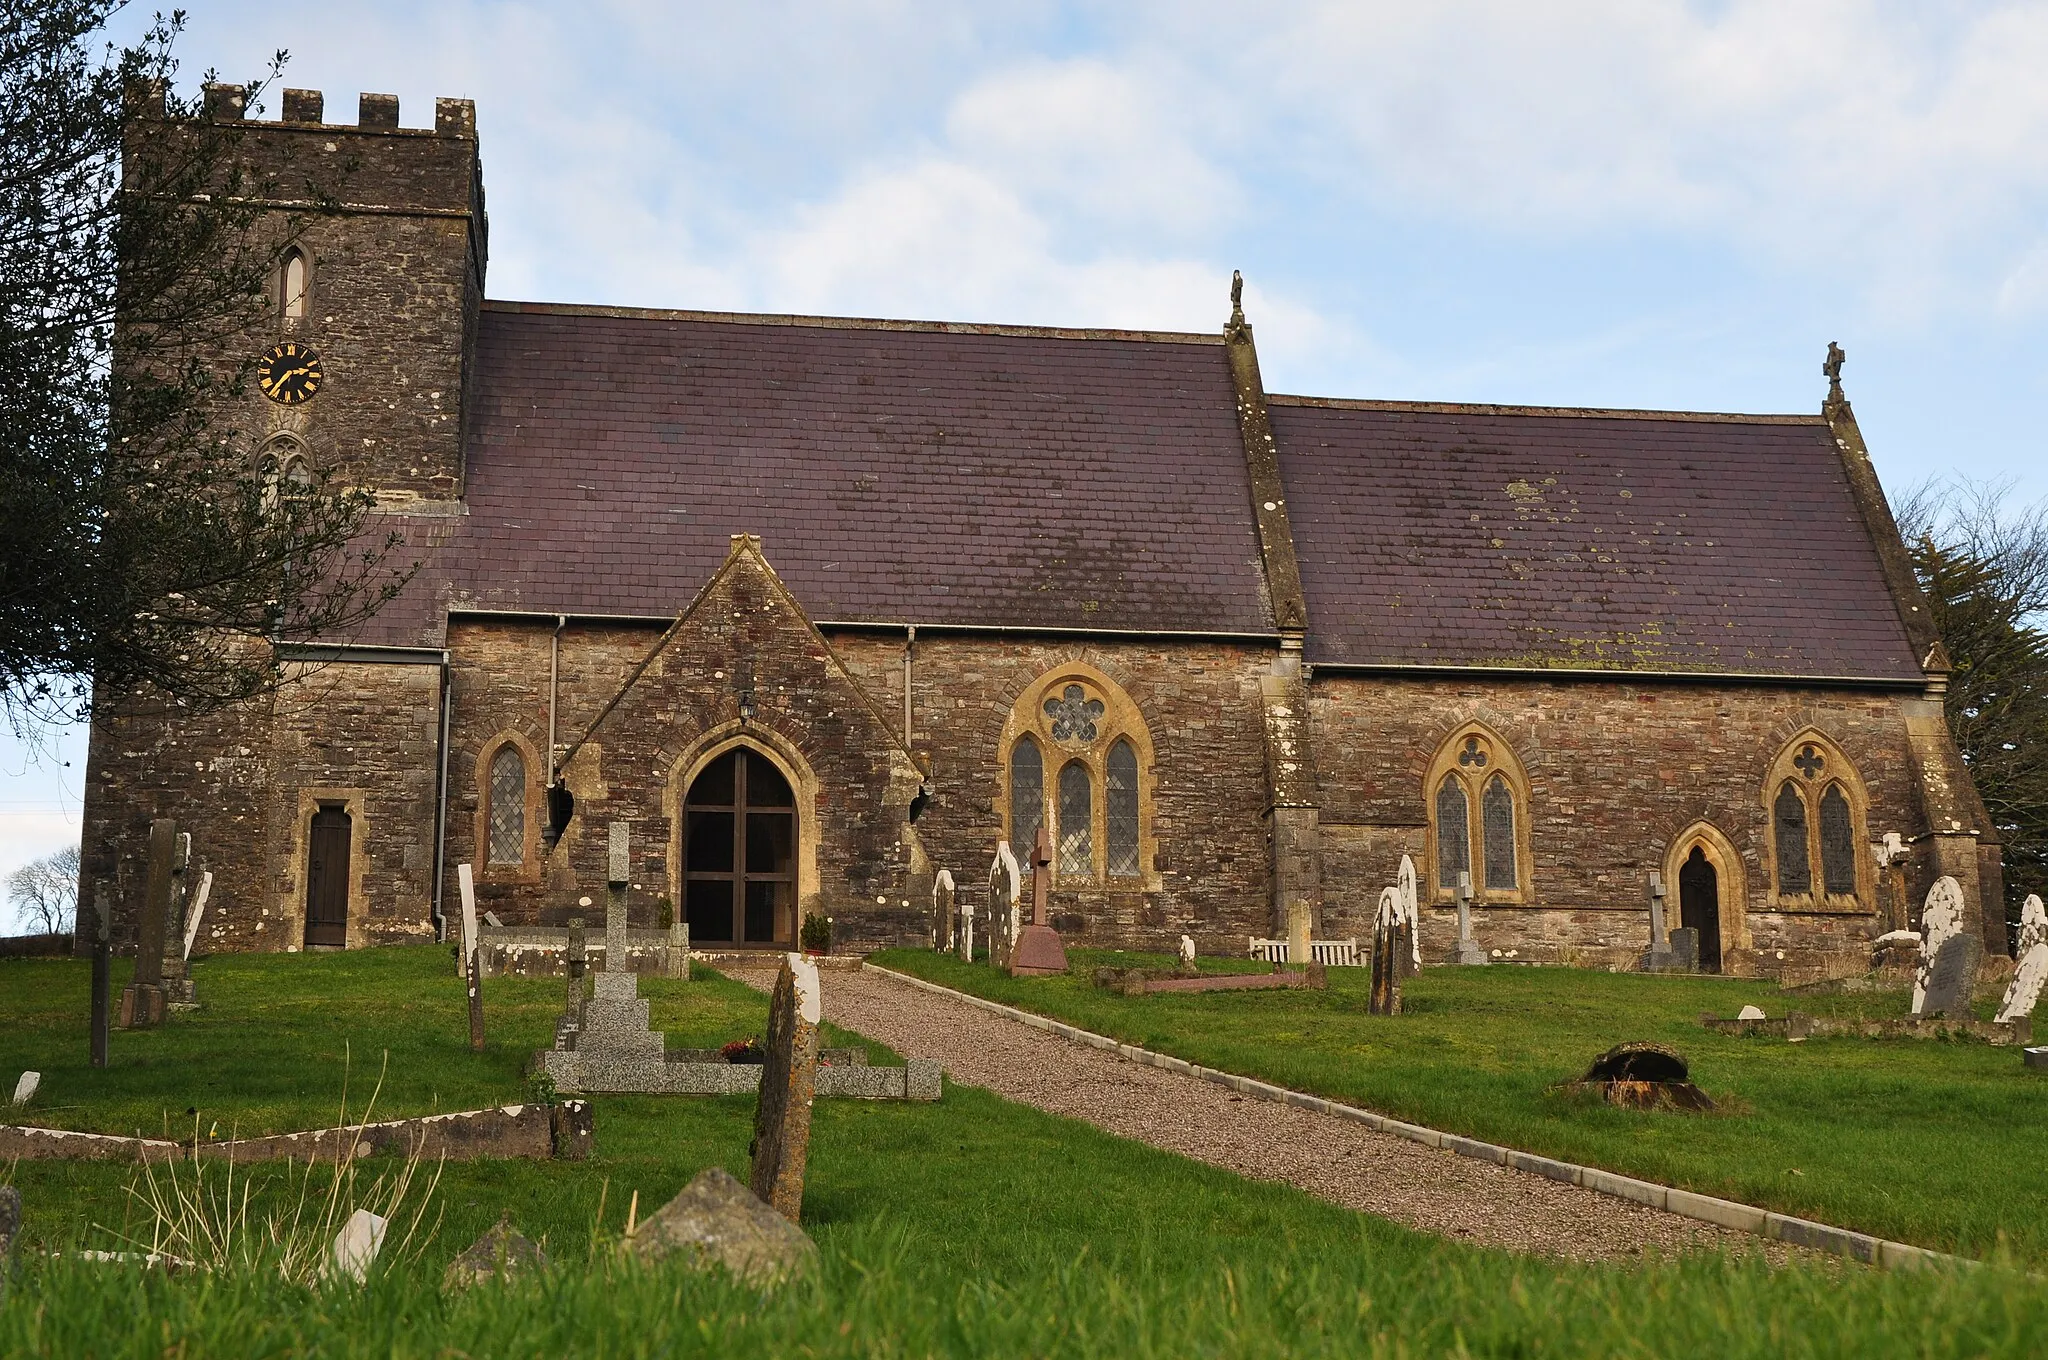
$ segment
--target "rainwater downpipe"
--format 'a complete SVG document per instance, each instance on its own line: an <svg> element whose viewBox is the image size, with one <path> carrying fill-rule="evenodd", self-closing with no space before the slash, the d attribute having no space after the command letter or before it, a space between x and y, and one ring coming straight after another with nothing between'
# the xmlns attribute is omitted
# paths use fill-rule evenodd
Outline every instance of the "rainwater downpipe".
<svg viewBox="0 0 2048 1360"><path fill-rule="evenodd" d="M912 740L912 652L916 636L916 625L906 623L906 637L903 656L904 697L903 702L903 741L906 751L911 750Z"/></svg>
<svg viewBox="0 0 2048 1360"><path fill-rule="evenodd" d="M548 769L548 781L551 786L556 782L558 772L556 764L557 746L557 694L559 670L559 646L560 634L566 626L568 615L558 613L551 641L550 681L549 690Z"/></svg>
<svg viewBox="0 0 2048 1360"><path fill-rule="evenodd" d="M434 862L431 907L436 942L446 941L446 919L443 907L444 864L447 817L451 684L450 653L444 649L441 655L439 735Z"/></svg>

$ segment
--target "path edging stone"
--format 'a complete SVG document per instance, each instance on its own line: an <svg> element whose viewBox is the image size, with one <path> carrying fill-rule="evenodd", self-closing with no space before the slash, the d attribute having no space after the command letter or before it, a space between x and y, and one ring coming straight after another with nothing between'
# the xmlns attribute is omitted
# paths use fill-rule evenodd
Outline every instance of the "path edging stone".
<svg viewBox="0 0 2048 1360"><path fill-rule="evenodd" d="M1146 1065L1193 1076L1260 1099L1292 1105L1464 1156L1535 1174L1701 1222L1815 1250L1846 1256L1887 1269L1979 1266L1977 1261L1591 1167L1562 1161L1417 1125L1353 1106L1163 1054L864 961L862 969L997 1014L1030 1027Z"/></svg>

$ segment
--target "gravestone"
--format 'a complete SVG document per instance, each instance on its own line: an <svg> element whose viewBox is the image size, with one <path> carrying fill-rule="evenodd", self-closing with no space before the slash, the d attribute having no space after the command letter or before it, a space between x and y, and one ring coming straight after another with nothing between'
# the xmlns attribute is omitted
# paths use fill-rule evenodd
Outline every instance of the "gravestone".
<svg viewBox="0 0 2048 1360"><path fill-rule="evenodd" d="M949 870L941 869L935 877L933 885L932 924L931 931L932 947L936 949L945 948L944 941L950 941L951 921L955 905L955 882Z"/></svg>
<svg viewBox="0 0 2048 1360"><path fill-rule="evenodd" d="M604 969L593 976L593 996L583 1004L583 1022L576 1039L576 1051L588 1059L603 1062L663 1062L666 1044L664 1035L650 1026L648 1001L637 996L637 980L626 943L627 892L630 856L630 825L623 820L610 823L609 838L606 955Z"/></svg>
<svg viewBox="0 0 2048 1360"><path fill-rule="evenodd" d="M1922 943L1913 996L1912 1015L1928 1014L1926 1000L1938 954L1948 940L1959 934L1963 929L1965 903L1960 885L1953 877L1943 876L1932 885L1925 900L1922 916Z"/></svg>
<svg viewBox="0 0 2048 1360"><path fill-rule="evenodd" d="M2000 1024L2031 1016L2048 981L2048 940L2035 944L2022 955L1995 1019Z"/></svg>
<svg viewBox="0 0 2048 1360"><path fill-rule="evenodd" d="M2014 957L2023 957L2038 945L2048 944L2048 911L2039 895L2029 895L2023 906Z"/></svg>
<svg viewBox="0 0 2048 1360"><path fill-rule="evenodd" d="M1399 983L1401 972L1398 956L1402 949L1402 910L1400 892L1396 886L1382 890L1374 922L1372 966L1370 985L1369 1014L1391 1015L1400 1013Z"/></svg>
<svg viewBox="0 0 2048 1360"><path fill-rule="evenodd" d="M481 1052L485 1046L481 989L478 926L471 866L467 863L458 864L458 883L462 912L462 969L466 981L470 1047L472 1051Z"/></svg>
<svg viewBox="0 0 2048 1360"><path fill-rule="evenodd" d="M577 916L568 920L565 956L565 1005L556 1027L556 1049L574 1049L576 1037L582 1029L584 1014L584 980L587 970L587 953L584 918Z"/></svg>
<svg viewBox="0 0 2048 1360"><path fill-rule="evenodd" d="M1397 956L1402 977L1411 976L1418 972L1421 964L1420 947L1420 916L1416 869L1411 857L1403 854L1398 870L1396 886L1399 892L1402 917L1402 929L1405 933L1406 947L1398 951Z"/></svg>
<svg viewBox="0 0 2048 1360"><path fill-rule="evenodd" d="M1975 931L1966 931L1951 935L1939 948L1934 959L1920 1012L1924 1016L1964 1020L1972 1019L1970 1007L1973 990L1983 958L1982 941Z"/></svg>
<svg viewBox="0 0 2048 1360"><path fill-rule="evenodd" d="M385 1238L388 1220L359 1207L350 1215L333 1241L330 1271L361 1284L366 1278L370 1267L378 1257Z"/></svg>
<svg viewBox="0 0 2048 1360"><path fill-rule="evenodd" d="M111 906L109 890L104 883L97 883L94 895L94 922L89 1030L89 1050L91 1067L106 1068L108 1060L111 952L110 932Z"/></svg>
<svg viewBox="0 0 2048 1360"><path fill-rule="evenodd" d="M188 964L210 895L213 877L210 871L203 871L187 913L181 950L181 956ZM193 988L188 972L186 987L187 1000L191 999Z"/></svg>
<svg viewBox="0 0 2048 1360"><path fill-rule="evenodd" d="M182 946L186 931L188 897L191 887L189 872L191 864L191 835L181 831L174 842L171 891L166 915L163 970L163 985L167 1004L191 1005L195 1001L187 973L186 956Z"/></svg>
<svg viewBox="0 0 2048 1360"><path fill-rule="evenodd" d="M1197 973L1195 944L1190 936L1184 934L1180 936L1178 958L1178 971L1184 976L1192 976Z"/></svg>
<svg viewBox="0 0 2048 1360"><path fill-rule="evenodd" d="M12 1098L12 1105L16 1107L26 1106L39 1089L42 1074L38 1071L24 1071L19 1079Z"/></svg>
<svg viewBox="0 0 2048 1360"><path fill-rule="evenodd" d="M664 963L664 973L668 978L686 981L690 979L689 958L691 946L688 922L679 916L669 924L669 936Z"/></svg>
<svg viewBox="0 0 2048 1360"><path fill-rule="evenodd" d="M152 822L149 841L147 877L133 980L122 993L120 1022L123 1028L147 1028L160 1024L164 1017L163 965L177 833L174 820L158 818Z"/></svg>
<svg viewBox="0 0 2048 1360"><path fill-rule="evenodd" d="M1018 907L1022 881L1022 871L1008 841L999 841L990 869L984 908L989 928L992 966L1007 970L1016 939L1021 929Z"/></svg>
<svg viewBox="0 0 2048 1360"><path fill-rule="evenodd" d="M1736 1019L1741 1020L1762 1020L1767 1018L1766 1014L1761 1008L1750 1003L1741 1008Z"/></svg>
<svg viewBox="0 0 2048 1360"><path fill-rule="evenodd" d="M1645 971L1664 971L1673 969L1676 965L1666 927L1665 905L1668 892L1659 870L1651 869L1648 875L1648 891L1650 914L1650 944L1643 961Z"/></svg>
<svg viewBox="0 0 2048 1360"><path fill-rule="evenodd" d="M1032 921L1020 930L1014 943L1009 971L1012 976L1034 976L1064 973L1069 968L1063 941L1049 923L1049 890L1051 874L1051 850L1045 829L1042 824L1037 830L1032 851Z"/></svg>
<svg viewBox="0 0 2048 1360"><path fill-rule="evenodd" d="M444 1274L444 1288L454 1290L465 1289L489 1279L506 1279L519 1274L545 1269L549 1261L544 1250L513 1228L507 1216L502 1219L453 1261Z"/></svg>
<svg viewBox="0 0 2048 1360"><path fill-rule="evenodd" d="M766 1048L750 1156L752 1160L750 1186L756 1196L793 1224L800 1222L812 1107L815 1097L819 1025L823 1011L816 963L795 954L785 955L771 999Z"/></svg>
<svg viewBox="0 0 2048 1360"><path fill-rule="evenodd" d="M1458 931L1456 962L1463 966L1487 966L1490 961L1484 949L1478 945L1472 931L1471 904L1473 893L1471 874L1467 871L1460 871L1457 889Z"/></svg>
<svg viewBox="0 0 2048 1360"><path fill-rule="evenodd" d="M1671 969L1682 972L1697 972L1699 968L1699 928L1682 926L1669 930Z"/></svg>
<svg viewBox="0 0 2048 1360"><path fill-rule="evenodd" d="M712 1167L700 1173L668 1204L640 1224L628 1243L628 1251L649 1262L679 1255L696 1269L720 1268L754 1289L772 1286L795 1274L816 1267L818 1248L800 1228L771 1209L721 1167Z"/></svg>

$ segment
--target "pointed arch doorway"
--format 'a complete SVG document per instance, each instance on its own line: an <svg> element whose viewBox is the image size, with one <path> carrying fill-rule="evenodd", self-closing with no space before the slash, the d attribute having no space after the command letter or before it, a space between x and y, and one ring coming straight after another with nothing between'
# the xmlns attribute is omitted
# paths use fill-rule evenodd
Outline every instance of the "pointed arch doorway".
<svg viewBox="0 0 2048 1360"><path fill-rule="evenodd" d="M684 800L683 905L693 944L792 948L796 940L798 817L795 794L785 774L765 754L746 746L737 746L712 760L692 779Z"/></svg>
<svg viewBox="0 0 2048 1360"><path fill-rule="evenodd" d="M1698 930L1700 970L1708 973L1752 971L1746 904L1746 879L1743 862L1725 835L1712 822L1700 821L1686 828L1666 846L1663 881L1677 888L1677 919L1669 924Z"/></svg>
<svg viewBox="0 0 2048 1360"><path fill-rule="evenodd" d="M1698 958L1701 971L1715 974L1721 972L1720 906L1719 876L1715 867L1702 846L1695 844L1678 872L1681 926L1698 931Z"/></svg>

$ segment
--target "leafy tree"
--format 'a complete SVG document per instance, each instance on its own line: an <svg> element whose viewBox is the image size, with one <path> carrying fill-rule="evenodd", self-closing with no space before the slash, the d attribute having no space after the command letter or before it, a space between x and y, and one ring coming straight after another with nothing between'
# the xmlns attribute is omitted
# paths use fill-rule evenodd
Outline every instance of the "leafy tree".
<svg viewBox="0 0 2048 1360"><path fill-rule="evenodd" d="M2008 920L2016 927L2019 905L2027 893L2048 891L2048 502L2021 510L2008 506L2008 487L1960 482L1921 486L1900 504L1898 518L1936 626L1953 663L1946 703L1947 722L2003 840Z"/></svg>
<svg viewBox="0 0 2048 1360"><path fill-rule="evenodd" d="M77 847L67 847L48 856L21 866L8 875L7 892L22 923L30 934L60 934L72 932L75 923L81 858Z"/></svg>
<svg viewBox="0 0 2048 1360"><path fill-rule="evenodd" d="M168 96L182 14L159 15L135 44L121 49L98 37L122 0L0 0L0 507L0 706L16 728L86 715L94 698L141 691L196 709L260 694L282 678L271 642L320 635L357 623L396 592L399 581L382 566L397 540L363 541L370 496L316 470L281 490L274 471L256 465L247 438L222 417L252 375L217 361L263 309L272 268L300 221L276 210L277 186L240 163L233 123L205 120L203 102ZM295 184L289 197L317 212L324 196ZM285 62L281 51L251 92L260 93ZM168 117L146 116L159 95Z"/></svg>

